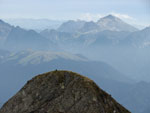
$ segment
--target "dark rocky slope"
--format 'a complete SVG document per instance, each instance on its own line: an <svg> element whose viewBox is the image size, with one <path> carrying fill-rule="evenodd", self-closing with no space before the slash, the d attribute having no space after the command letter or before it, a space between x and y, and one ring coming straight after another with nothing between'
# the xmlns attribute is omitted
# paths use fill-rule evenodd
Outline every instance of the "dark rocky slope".
<svg viewBox="0 0 150 113"><path fill-rule="evenodd" d="M26 85L13 97L6 103L3 106L0 110L0 113L131 113L115 101L112 97L102 90L91 80L78 74L72 72L66 71L56 71L58 70L50 72L34 77L32 80L28 81Z"/></svg>

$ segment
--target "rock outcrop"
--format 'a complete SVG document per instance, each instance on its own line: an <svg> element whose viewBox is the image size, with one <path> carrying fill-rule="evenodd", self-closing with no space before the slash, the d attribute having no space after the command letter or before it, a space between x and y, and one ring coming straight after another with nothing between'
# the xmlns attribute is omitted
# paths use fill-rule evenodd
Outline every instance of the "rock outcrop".
<svg viewBox="0 0 150 113"><path fill-rule="evenodd" d="M68 71L56 71L58 70L42 74L35 77L32 80L28 81L26 85L14 96L9 100L3 106L0 110L0 113L131 113L118 103L108 94L102 90L91 80L86 77L79 75L79 74Z"/></svg>

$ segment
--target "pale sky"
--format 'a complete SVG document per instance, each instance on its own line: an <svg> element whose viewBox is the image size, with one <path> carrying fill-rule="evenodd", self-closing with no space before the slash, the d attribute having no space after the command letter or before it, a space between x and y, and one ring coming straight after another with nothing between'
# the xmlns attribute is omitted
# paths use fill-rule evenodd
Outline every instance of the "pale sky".
<svg viewBox="0 0 150 113"><path fill-rule="evenodd" d="M48 19L62 20L79 19L88 20L92 20L96 21L97 20L101 17L105 16L109 14L112 14L119 17L124 20L128 22L133 24L146 25L150 25L150 0L0 0L0 19L17 18L28 18L39 19L43 18Z"/></svg>

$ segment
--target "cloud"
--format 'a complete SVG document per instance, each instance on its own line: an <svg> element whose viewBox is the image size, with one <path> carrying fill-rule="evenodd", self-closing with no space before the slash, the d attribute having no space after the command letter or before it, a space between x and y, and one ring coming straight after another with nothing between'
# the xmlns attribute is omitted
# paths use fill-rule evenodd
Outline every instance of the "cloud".
<svg viewBox="0 0 150 113"><path fill-rule="evenodd" d="M126 14L115 13L113 13L115 12L109 13L121 19L123 19L134 20L134 18Z"/></svg>
<svg viewBox="0 0 150 113"><path fill-rule="evenodd" d="M89 21L96 21L103 17L107 16L107 15L111 14L121 19L126 20L136 20L134 18L126 14L123 14L111 12L112 13L102 14L97 14L87 13L80 15L79 19Z"/></svg>

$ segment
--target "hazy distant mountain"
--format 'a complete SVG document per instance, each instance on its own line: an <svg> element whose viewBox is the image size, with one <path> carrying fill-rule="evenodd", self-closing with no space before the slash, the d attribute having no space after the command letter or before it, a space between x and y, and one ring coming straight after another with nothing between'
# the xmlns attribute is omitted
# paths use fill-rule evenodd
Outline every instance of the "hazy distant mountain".
<svg viewBox="0 0 150 113"><path fill-rule="evenodd" d="M150 110L149 109L150 103L149 105L150 97L150 93L149 89L150 87L150 83L145 82L141 82L130 84L119 82L114 81L104 80L103 81L99 80L98 84L108 92L123 105L127 108L133 113L150 113L146 111Z"/></svg>
<svg viewBox="0 0 150 113"><path fill-rule="evenodd" d="M78 21L71 20L69 21L68 21L62 24L58 29L58 31L64 32L68 32L72 33L77 32L84 26L85 22L86 21L76 20Z"/></svg>
<svg viewBox="0 0 150 113"><path fill-rule="evenodd" d="M130 35L123 40L121 44L127 45L131 45L135 47L141 48L150 47L150 27L148 27L142 30L131 33Z"/></svg>
<svg viewBox="0 0 150 113"><path fill-rule="evenodd" d="M124 22L120 19L114 16L110 15L106 16L107 17L101 18L98 22L74 21L68 21L62 24L58 29L59 30L45 30L41 32L41 35L45 37L46 37L52 41L53 41L63 48L63 47L67 46L69 46L65 48L71 48L84 47L90 46L91 49L91 46L99 46L99 47L103 45L108 46L116 45L118 44L119 46L120 41L124 40L124 39L132 34L133 31L135 31L139 30L130 25ZM76 46L77 45L79 46Z"/></svg>
<svg viewBox="0 0 150 113"><path fill-rule="evenodd" d="M61 43L66 41L68 44L69 40L72 40L74 36L72 33L64 32L60 32L56 30L52 29L52 30L45 29L47 30L42 30L44 31L40 32L40 34L50 40L55 43L61 44Z"/></svg>
<svg viewBox="0 0 150 113"><path fill-rule="evenodd" d="M130 87L129 90L126 91L124 95L122 93L122 96L127 95L131 95L126 98L122 98L122 99L124 103L128 103L128 105L126 106L128 109L132 109L132 112L135 113L150 113L145 110L148 110L150 105L149 103L150 99L150 90L147 89L150 89L150 83L142 82L138 82L140 83L137 83ZM135 104L132 103L134 102Z"/></svg>
<svg viewBox="0 0 150 113"><path fill-rule="evenodd" d="M142 113L149 113L150 112L150 108L148 108Z"/></svg>
<svg viewBox="0 0 150 113"><path fill-rule="evenodd" d="M58 48L58 46L51 41L46 38L42 36L38 33L33 30L26 30L22 28L18 27L20 26L14 27L6 23L1 20L0 21L0 48L7 49L7 50L11 50L15 51L28 49L39 50L57 50Z"/></svg>
<svg viewBox="0 0 150 113"><path fill-rule="evenodd" d="M42 50L47 50L53 47L54 47L53 43L50 42L50 41L43 37L39 34L37 33L33 30L26 30L19 27L14 27L11 31L7 37L7 38L5 42L5 47L8 49L17 51L16 50L34 49L37 50L37 49Z"/></svg>
<svg viewBox="0 0 150 113"><path fill-rule="evenodd" d="M28 51L24 51L13 53L9 56L4 59L2 63L11 62L12 60L12 59L17 61L13 64L15 65L19 65L18 64L25 66L26 65L36 65L44 63L48 63L48 62L59 59L69 60L80 61L87 61L87 59L83 58L80 57L75 55L63 52L54 52L44 51L40 51L26 50Z"/></svg>
<svg viewBox="0 0 150 113"><path fill-rule="evenodd" d="M69 21L62 24L58 29L59 30L45 30L40 33L40 34L36 32L33 30L26 30L19 27L12 27L8 24L7 24L11 29L12 30L8 31L4 41L3 42L3 46L5 42L5 47L2 48L4 48L13 50L30 49L28 48L39 50L37 49L44 50L60 50L57 48L61 48L61 50L65 50L69 48L71 52L73 47L74 49L76 46L78 50L81 47L92 45L96 46L96 45L100 46L106 44L112 45L117 43L124 38L130 33L126 30L122 29L123 28L128 29L126 28L127 24L126 24L116 17L110 15L100 19L97 23L93 22L88 22L77 20L79 21ZM108 28L116 28L121 30L110 29L106 29ZM123 27L117 27L119 26L117 25L121 26ZM101 29L102 27L103 25L103 29Z"/></svg>
<svg viewBox="0 0 150 113"><path fill-rule="evenodd" d="M0 47L3 46L4 42L6 39L8 35L13 27L10 25L1 20L0 21Z"/></svg>
<svg viewBox="0 0 150 113"><path fill-rule="evenodd" d="M27 30L32 29L37 31L41 31L45 29L57 29L64 21L57 20L43 19L5 19L5 21L12 25L17 26L19 26L25 29L29 29Z"/></svg>
<svg viewBox="0 0 150 113"><path fill-rule="evenodd" d="M0 64L2 62L4 58L10 54L10 52L9 51L1 50L0 48Z"/></svg>
<svg viewBox="0 0 150 113"><path fill-rule="evenodd" d="M97 73L97 72L101 71L100 72L104 74L102 74L104 78L114 79L120 81L127 81L129 82L127 78L125 79L124 75L123 75L114 69L109 65L103 62L95 61L91 61L81 55L74 55L69 53L63 52L57 52L35 51L30 50L26 51L23 51L10 54L10 56L7 56L4 60L3 58L2 64L6 64L7 65L10 63L12 63L12 65L28 66L31 65L39 65L49 64L49 66L47 68L50 66L53 67L53 65L50 65L53 61L56 62L54 67L55 67L54 69L58 67L59 68L65 68L67 65L67 68L71 69L75 70L74 69L80 72L83 70L87 69L87 73L88 72L88 68ZM98 70L99 68L103 69L103 71ZM76 67L77 65L78 63L80 67ZM65 63L65 61L68 62L70 63ZM63 63L58 63L61 62ZM85 65L88 64L90 65ZM82 68L84 69L79 69Z"/></svg>
<svg viewBox="0 0 150 113"><path fill-rule="evenodd" d="M99 30L99 26L94 22L92 21L90 22L86 22L83 27L78 31L81 32L94 32L95 30L95 32Z"/></svg>
<svg viewBox="0 0 150 113"><path fill-rule="evenodd" d="M52 41L56 43L63 48L64 47L66 46L67 48L65 49L73 48L75 49L80 48L80 51L83 48L88 47L90 48L98 46L98 47L105 46L119 45L120 41L124 40L129 34L131 34L130 32L126 31L112 31L108 30L102 31L97 31L98 26L95 24L95 29L94 26L91 26L95 23L92 22L87 22L83 28L79 30L83 32L84 30L84 33L79 33L75 34L66 32L61 32L54 30L45 30L40 33L43 36ZM91 30L92 29L94 30Z"/></svg>
<svg viewBox="0 0 150 113"><path fill-rule="evenodd" d="M134 27L124 22L120 19L112 15L108 15L108 16L102 18L96 23L100 26L100 30L104 30L119 31L130 31L131 32L136 31L138 30Z"/></svg>
<svg viewBox="0 0 150 113"><path fill-rule="evenodd" d="M108 30L113 31L131 31L129 32L137 31L138 29L124 22L120 19L114 16L110 15L107 16L102 18L97 22L94 22L90 21L92 22L80 21L75 21L71 20L64 23L58 28L59 31L64 32L85 32L100 31Z"/></svg>
<svg viewBox="0 0 150 113"><path fill-rule="evenodd" d="M76 40L77 41L79 42L77 43L82 43L82 45L83 45L90 48L94 47L109 46L118 45L120 41L125 39L130 33L131 32L119 31L114 31L104 30L106 31L95 32L89 33L91 32L83 34L79 36Z"/></svg>

